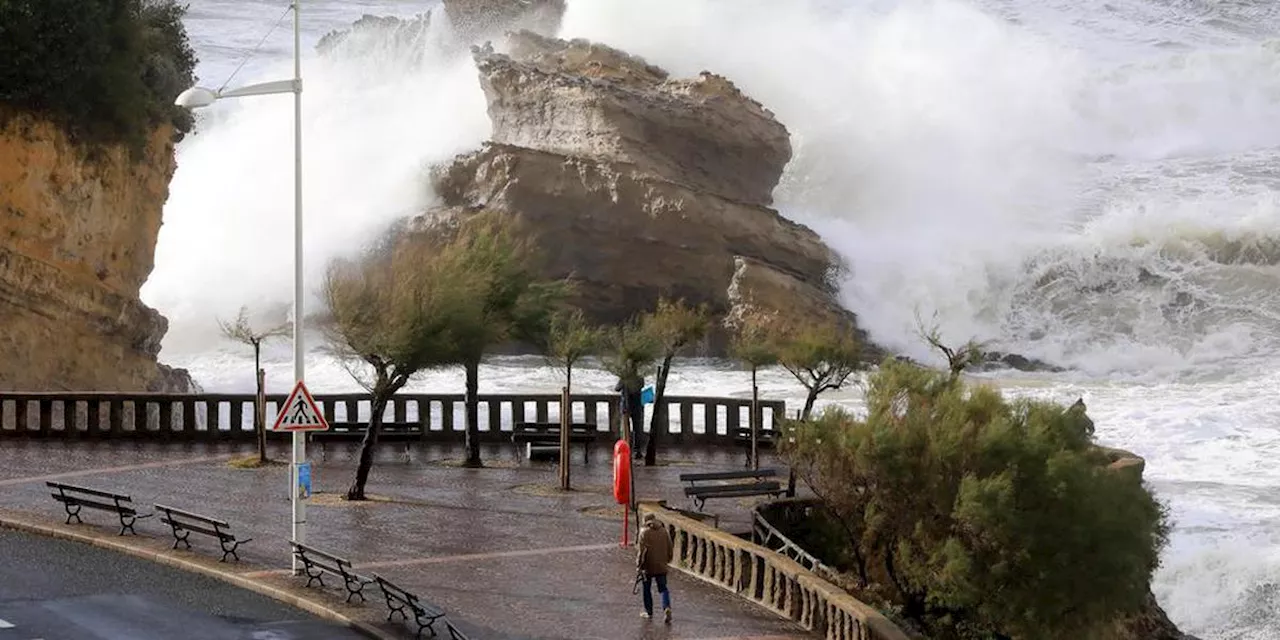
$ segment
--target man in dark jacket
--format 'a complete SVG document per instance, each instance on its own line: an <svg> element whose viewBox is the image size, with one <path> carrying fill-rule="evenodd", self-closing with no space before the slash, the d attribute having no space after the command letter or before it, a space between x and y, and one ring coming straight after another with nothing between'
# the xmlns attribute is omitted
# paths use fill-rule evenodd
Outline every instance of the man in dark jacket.
<svg viewBox="0 0 1280 640"><path fill-rule="evenodd" d="M644 610L643 617L652 618L653 602L651 591L651 583L656 582L663 606L664 622L670 623L672 615L670 597L667 580L668 566L672 558L672 542L665 527L657 520L652 512L644 515L644 523L638 540L637 567L643 576L643 600Z"/></svg>
<svg viewBox="0 0 1280 640"><path fill-rule="evenodd" d="M643 421L644 415L643 394L644 378L638 375L630 375L624 378L620 378L615 386L615 390L621 393L621 410L630 419L630 444L634 457L638 459L643 455L641 447L641 437L643 433Z"/></svg>

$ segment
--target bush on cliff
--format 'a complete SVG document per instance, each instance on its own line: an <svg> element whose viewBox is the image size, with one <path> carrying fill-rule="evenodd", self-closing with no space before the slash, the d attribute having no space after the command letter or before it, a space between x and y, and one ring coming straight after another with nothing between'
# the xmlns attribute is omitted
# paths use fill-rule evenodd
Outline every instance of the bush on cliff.
<svg viewBox="0 0 1280 640"><path fill-rule="evenodd" d="M834 406L812 421L792 423L794 443L783 442L783 452L798 474L824 502L846 536L839 554L848 557L864 589L898 606L905 617L923 624L930 638L1103 638L1105 625L1142 607L1168 531L1165 511L1136 476L1107 469L1108 458L1092 444L1092 424L1080 405L1068 409L1049 402L1004 399L998 391L982 386L969 388L957 377L891 360L869 378L865 420Z"/></svg>
<svg viewBox="0 0 1280 640"><path fill-rule="evenodd" d="M168 123L184 134L192 128L192 114L172 104L179 93L193 83L196 59L182 22L186 9L171 0L0 0L0 104L12 110L32 112L60 124L76 140L91 144L123 142L138 150L156 126Z"/></svg>

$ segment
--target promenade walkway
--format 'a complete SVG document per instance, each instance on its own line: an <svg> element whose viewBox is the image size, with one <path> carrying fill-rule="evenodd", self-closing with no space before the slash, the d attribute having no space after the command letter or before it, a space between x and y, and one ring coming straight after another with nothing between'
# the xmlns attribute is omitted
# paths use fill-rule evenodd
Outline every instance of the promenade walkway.
<svg viewBox="0 0 1280 640"><path fill-rule="evenodd" d="M366 490L373 500L361 504L338 500L354 476L356 446L329 446L327 461L313 445L314 495L308 510L308 543L348 556L363 572L375 571L397 581L448 611L473 638L557 638L622 640L627 638L748 639L806 638L800 628L726 592L673 571L674 625L641 620L639 597L632 594L633 550L620 548L620 508L611 500L611 460L602 446L585 468L576 454L573 467L575 491L565 496L556 490L556 469L548 463L516 463L510 446L485 450L490 469L460 469L460 448L415 448L409 462L398 445L383 445ZM63 510L49 498L43 481L53 479L128 492L142 505L160 502L223 518L253 540L240 550L243 564L219 567L296 590L303 580L288 576L289 507L286 464L244 470L229 467L226 460L251 452L245 446L42 441L0 441L0 516L61 523ZM686 507L677 476L685 470L741 469L741 452L672 450L663 467L636 467L637 495ZM346 607L337 596L326 599L349 616L377 622L386 616L379 598L366 605ZM162 549L171 538L166 528L150 518L139 523L138 532ZM726 500L709 507L746 527L744 502ZM75 527L113 534L110 514L95 513ZM210 556L211 542L205 541L183 555ZM272 449L274 458L287 461L287 448ZM379 623L380 627L400 634L402 625Z"/></svg>

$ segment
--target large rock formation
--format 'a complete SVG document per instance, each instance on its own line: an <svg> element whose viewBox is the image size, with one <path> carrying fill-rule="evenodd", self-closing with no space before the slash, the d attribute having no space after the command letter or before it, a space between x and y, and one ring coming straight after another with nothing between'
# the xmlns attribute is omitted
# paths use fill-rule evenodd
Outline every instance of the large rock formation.
<svg viewBox="0 0 1280 640"><path fill-rule="evenodd" d="M156 243L174 164L172 133L168 128L155 132L140 158L133 158L122 148L95 151L92 156L70 141L60 129L44 121L16 115L0 128L0 265L0 388L12 390L186 390L191 381L185 372L158 365L156 357L168 323L160 314L139 302L138 291L152 270Z"/></svg>
<svg viewBox="0 0 1280 640"><path fill-rule="evenodd" d="M519 214L539 235L553 276L573 275L580 284L578 304L599 322L617 322L652 306L661 294L709 304L719 315L739 315L749 308L802 313L809 318L853 320L835 301L832 283L840 266L837 257L812 230L787 220L769 207L772 191L792 153L787 132L768 110L742 93L728 80L707 72L691 80L672 80L664 71L622 51L581 40L566 42L523 31L511 34L504 53L487 46L473 50L494 128L492 142L432 173L441 206L419 218L420 228L485 209Z"/></svg>

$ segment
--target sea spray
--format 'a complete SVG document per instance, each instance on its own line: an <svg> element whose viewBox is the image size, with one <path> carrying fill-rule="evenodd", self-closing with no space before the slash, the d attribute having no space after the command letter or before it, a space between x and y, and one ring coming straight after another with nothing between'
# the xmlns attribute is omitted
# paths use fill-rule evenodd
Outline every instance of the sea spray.
<svg viewBox="0 0 1280 640"><path fill-rule="evenodd" d="M320 310L317 292L329 259L359 251L393 220L421 212L432 201L425 177L430 166L478 145L488 136L489 123L472 59L448 41L428 33L399 48L376 47L357 37L324 57L307 48L304 66L303 120L304 258L308 313ZM172 323L164 348L170 352L204 349L215 335L214 316L232 317L240 305L269 306L292 300L293 255L294 164L292 99L286 95L225 100L202 116L199 131L181 144L156 256L158 267L143 290L143 299L162 310ZM237 78L237 85L292 76L290 61L278 59L255 75ZM222 83L222 78L206 78L204 83Z"/></svg>
<svg viewBox="0 0 1280 640"><path fill-rule="evenodd" d="M1248 170L1233 155L1166 179L1186 154L1240 154L1280 142L1269 122L1280 118L1280 57L1274 44L1242 42L1228 49L1190 53L1157 49L1135 60L1098 59L1047 31L968 3L946 0L863 3L658 0L640 5L619 0L581 0L570 4L563 35L600 40L638 54L679 74L708 68L725 74L775 112L792 133L796 153L776 194L781 211L816 228L853 266L845 298L877 341L918 358L931 358L918 335L919 321L937 323L948 341L983 340L992 346L1099 373L1177 372L1280 349L1280 272L1258 273L1249 266L1203 265L1197 254L1178 258L1165 250L1217 232L1267 234L1263 242L1280 238L1270 183L1239 178ZM1132 211L1151 212L1128 235L1105 235L1114 218L1132 218ZM1167 219L1190 213L1185 236L1169 232Z"/></svg>

